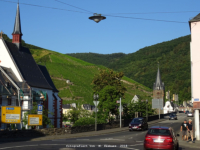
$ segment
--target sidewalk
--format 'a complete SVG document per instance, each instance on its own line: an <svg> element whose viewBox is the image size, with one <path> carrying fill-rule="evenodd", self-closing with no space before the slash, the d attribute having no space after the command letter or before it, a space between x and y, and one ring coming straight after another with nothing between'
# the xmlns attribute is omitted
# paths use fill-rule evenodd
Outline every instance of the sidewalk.
<svg viewBox="0 0 200 150"><path fill-rule="evenodd" d="M192 143L192 141L188 142L186 141L182 141L182 137L180 136L178 137L179 143L179 147L183 147L182 146L186 147L190 148L188 147L193 148L198 148L199 150L200 146L200 141L196 141L195 139L195 143Z"/></svg>
<svg viewBox="0 0 200 150"><path fill-rule="evenodd" d="M11 142L18 141L38 141L47 140L64 139L76 138L85 137L96 136L101 135L105 135L118 132L127 131L128 131L128 127L124 127L120 128L116 128L104 130L96 131L85 132L73 134L59 135L50 136L38 137L22 138L14 138L4 139L0 139L1 142L6 142L13 141ZM159 119L161 120L156 120L148 122L149 127L159 122L167 120L165 119Z"/></svg>

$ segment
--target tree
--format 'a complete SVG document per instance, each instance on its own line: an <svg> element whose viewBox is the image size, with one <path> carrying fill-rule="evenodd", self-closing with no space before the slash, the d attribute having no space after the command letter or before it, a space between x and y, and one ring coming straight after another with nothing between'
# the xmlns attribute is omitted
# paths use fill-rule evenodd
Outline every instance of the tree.
<svg viewBox="0 0 200 150"><path fill-rule="evenodd" d="M28 123L28 115L31 114L37 114L38 109L38 105L35 101L33 104L33 108L29 111L24 114L24 117L22 121L26 126ZM48 126L53 127L52 123L51 125L51 121L48 117L48 113L49 114L53 115L53 113L49 112L47 108L46 110L44 106L43 107L43 115L42 116L43 126L50 125Z"/></svg>
<svg viewBox="0 0 200 150"><path fill-rule="evenodd" d="M119 114L118 113L118 109L116 107L116 101L119 100L120 97L123 98L126 90L125 86L123 86L123 84L121 81L121 80L124 75L122 72L117 73L112 70L108 69L104 69L106 70L100 70L100 73L96 75L95 76L92 83L93 85L93 89L94 93L98 93L99 95L99 102L100 100L98 107L99 108L98 115L98 119L100 119L104 120L109 119L110 121L110 114L115 115Z"/></svg>
<svg viewBox="0 0 200 150"><path fill-rule="evenodd" d="M154 115L156 113L155 109L152 109L152 104L151 106L150 100L147 105L146 101L137 100L139 101L134 103L133 102L129 102L127 106L126 108L125 106L124 113L124 118L134 118L135 116L135 112L141 112L142 114L142 116L146 116L146 106L147 108L148 117L150 115Z"/></svg>
<svg viewBox="0 0 200 150"><path fill-rule="evenodd" d="M79 106L76 108L73 107L70 111L68 111L66 115L65 114L63 118L66 120L69 120L74 123L81 118L90 118L92 116L91 112L87 111L89 110L85 110L80 106Z"/></svg>

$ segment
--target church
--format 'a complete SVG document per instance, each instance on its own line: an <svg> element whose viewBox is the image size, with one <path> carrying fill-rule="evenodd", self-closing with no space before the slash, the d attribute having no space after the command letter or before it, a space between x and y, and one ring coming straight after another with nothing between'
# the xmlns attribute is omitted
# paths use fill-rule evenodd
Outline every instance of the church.
<svg viewBox="0 0 200 150"><path fill-rule="evenodd" d="M153 85L153 99L158 99L161 101L158 103L162 102L161 106L162 106L163 109L164 103L164 98L165 86L163 81L162 83L161 76L160 72L159 67L158 67L156 79L155 83ZM161 108L160 112L162 115L163 111Z"/></svg>
<svg viewBox="0 0 200 150"><path fill-rule="evenodd" d="M20 16L19 4L17 4L17 9L15 21L14 28L12 35L12 42L5 41L1 35L0 40L0 106L20 106L22 111L21 113L21 117L23 120L24 113L31 110L33 106L33 103L35 103L43 105L45 109L49 110L50 114L48 114L48 118L50 118L52 125L56 128L62 127L62 99L58 95L58 91L55 86L45 66L37 65L28 48L22 46L21 43L22 35ZM5 129L10 125L8 124L0 123L0 129ZM21 129L24 127L29 128L22 123L20 124L16 124L17 129ZM47 125L42 127L48 127Z"/></svg>

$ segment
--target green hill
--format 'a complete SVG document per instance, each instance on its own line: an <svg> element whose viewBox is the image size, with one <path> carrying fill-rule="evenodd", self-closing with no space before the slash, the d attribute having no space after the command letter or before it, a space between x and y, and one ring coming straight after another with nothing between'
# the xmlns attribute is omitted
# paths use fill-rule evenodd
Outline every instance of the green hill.
<svg viewBox="0 0 200 150"><path fill-rule="evenodd" d="M92 89L92 85L91 85L94 75L98 73L100 68L105 68L104 66L96 65L81 60L67 55L52 51L41 48L33 45L27 44L23 41L22 45L29 48L37 64L45 65L47 68L54 83L56 87L60 92L59 91L59 96L64 100L63 103L70 103L75 102L81 104L81 103L88 104L93 104L93 98L92 100L93 94ZM135 94L139 95L144 99L148 98L152 95L152 91L148 88L140 84L129 78L125 77L124 76L123 80L125 87L126 85L127 90L124 101L130 101L133 97ZM3 35L4 39L11 41L6 35ZM66 83L66 80L69 80L74 83L68 84Z"/></svg>
<svg viewBox="0 0 200 150"><path fill-rule="evenodd" d="M178 93L180 101L191 99L191 88L190 65L190 35L186 35L188 36L181 37L170 41L164 42L143 48L134 53L127 54L119 53L105 55L101 54L89 53L85 53L67 54L69 55L97 65L103 65L106 67L114 69L116 71L123 71L126 76L150 88L152 88L155 81L157 69L157 64L159 61L162 80L165 83L166 89L171 91L171 93Z"/></svg>

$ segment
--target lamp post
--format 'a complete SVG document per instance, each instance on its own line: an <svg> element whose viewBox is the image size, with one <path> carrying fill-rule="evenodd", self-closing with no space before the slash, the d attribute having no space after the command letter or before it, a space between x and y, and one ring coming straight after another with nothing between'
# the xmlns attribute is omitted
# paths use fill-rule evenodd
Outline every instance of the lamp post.
<svg viewBox="0 0 200 150"><path fill-rule="evenodd" d="M97 131L97 109L98 103L97 103L99 96L98 94L95 94L93 95L95 107L95 131Z"/></svg>
<svg viewBox="0 0 200 150"><path fill-rule="evenodd" d="M101 15L101 14L94 13L93 16L89 17L89 19L95 21L97 23L101 21L102 20L106 19L106 17L102 16Z"/></svg>

